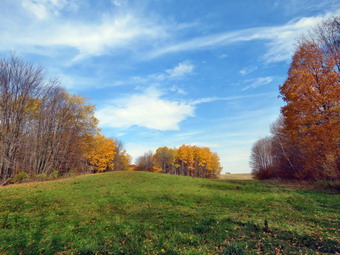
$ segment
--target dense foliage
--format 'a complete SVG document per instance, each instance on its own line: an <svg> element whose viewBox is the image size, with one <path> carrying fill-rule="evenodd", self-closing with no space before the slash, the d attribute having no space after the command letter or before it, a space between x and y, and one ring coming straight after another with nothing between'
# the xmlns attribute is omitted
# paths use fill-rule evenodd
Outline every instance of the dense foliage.
<svg viewBox="0 0 340 255"><path fill-rule="evenodd" d="M340 180L340 114L340 17L333 17L320 25L306 37L302 40L295 53L288 74L288 78L280 88L280 93L283 99L287 104L281 108L282 115L272 127L272 137L262 139L253 145L251 160L254 174L261 179L265 178L278 177L316 180L320 179L335 180Z"/></svg>

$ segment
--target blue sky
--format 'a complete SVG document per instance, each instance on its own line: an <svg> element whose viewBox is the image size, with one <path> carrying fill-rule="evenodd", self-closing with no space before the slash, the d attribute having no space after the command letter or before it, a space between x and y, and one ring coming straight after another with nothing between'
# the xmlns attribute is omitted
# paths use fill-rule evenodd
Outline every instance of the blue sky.
<svg viewBox="0 0 340 255"><path fill-rule="evenodd" d="M135 1L113 0L2 0L0 11L0 56L8 56L12 52L35 64L45 66L50 77L59 76L62 84L72 93L81 94L97 106L96 115L100 121L100 127L106 136L118 138L124 142L129 153L135 158L143 153L161 146L177 147L183 144L206 146L219 153L224 171L235 173L250 172L249 157L252 144L258 139L269 134L269 126L277 117L284 102L278 97L278 86L285 81L297 37L328 16L340 14L340 2L336 0L288 0L284 1L268 0L141 0Z"/></svg>

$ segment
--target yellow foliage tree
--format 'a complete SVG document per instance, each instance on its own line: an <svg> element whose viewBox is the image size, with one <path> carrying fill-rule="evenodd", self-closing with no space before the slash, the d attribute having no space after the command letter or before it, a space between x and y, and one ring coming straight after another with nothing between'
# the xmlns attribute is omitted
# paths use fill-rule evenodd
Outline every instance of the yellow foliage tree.
<svg viewBox="0 0 340 255"><path fill-rule="evenodd" d="M114 164L113 160L115 155L115 144L113 139L105 137L104 135L98 134L97 135L93 137L92 142L87 146L86 157L90 165L92 166L99 172L107 171L108 170L113 169Z"/></svg>

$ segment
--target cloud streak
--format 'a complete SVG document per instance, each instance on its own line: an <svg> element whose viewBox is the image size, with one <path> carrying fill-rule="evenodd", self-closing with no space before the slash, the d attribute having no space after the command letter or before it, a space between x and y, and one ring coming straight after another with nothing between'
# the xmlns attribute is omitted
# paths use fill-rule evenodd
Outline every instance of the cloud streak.
<svg viewBox="0 0 340 255"><path fill-rule="evenodd" d="M166 38L168 34L163 27L152 20L138 15L132 12L120 12L116 14L108 13L101 14L100 18L87 22L74 20L70 18L66 18L59 14L66 8L71 8L69 1L43 0L39 1L21 0L21 7L14 6L8 1L3 8L7 9L6 16L0 17L0 36L7 39L0 43L2 50L10 50L13 48L20 48L25 52L34 52L38 48L69 48L77 51L75 61L88 56L98 56L110 54L114 51L123 49L133 51L138 44L144 45L144 43ZM11 19L11 12L17 16L16 20ZM78 7L72 7L75 11ZM25 31L22 30L25 25Z"/></svg>
<svg viewBox="0 0 340 255"><path fill-rule="evenodd" d="M47 47L49 52L53 49L65 48L77 51L69 53L75 55L74 61L87 57L115 54L119 54L123 51L127 51L138 59L145 60L161 57L165 55L187 51L203 50L209 48L229 45L234 43L261 40L266 41L267 51L263 57L264 61L268 63L289 60L294 48L294 42L297 37L330 14L319 16L300 18L281 26L259 27L235 31L230 31L204 36L191 37L190 39L183 39L191 30L192 26L180 23L168 22L160 17L156 18L147 17L135 11L125 8L118 12L113 13L112 10L102 14L99 19L83 22L62 15L66 11L72 11L75 17L80 15L81 9L75 3L68 0L21 0L21 5L14 5L10 1L6 0L3 7L7 9L4 16L0 17L0 36L5 39L0 44L2 50L10 50L14 48L19 48L24 52L35 52ZM168 74L174 77L179 76L184 72L192 71L188 65L184 64ZM113 6L121 6L120 1L113 1ZM339 14L340 10L336 10L333 14ZM14 13L17 18L12 20Z"/></svg>
<svg viewBox="0 0 340 255"><path fill-rule="evenodd" d="M331 15L330 13L327 14L322 16L308 17L298 19L281 26L261 27L253 28L230 32L221 33L217 34L194 38L189 40L170 45L150 51L147 57L151 59L163 56L168 54L187 51L191 51L226 45L235 43L259 40L266 40L268 49L263 58L267 63L285 61L290 59L294 47L294 43L297 38L314 26L322 20ZM336 13L340 13L339 9Z"/></svg>
<svg viewBox="0 0 340 255"><path fill-rule="evenodd" d="M250 89L254 89L258 87L266 85L270 83L274 80L275 77L267 76L269 77L261 77L254 79L246 80L245 82L250 84L242 89L242 91L244 91Z"/></svg>

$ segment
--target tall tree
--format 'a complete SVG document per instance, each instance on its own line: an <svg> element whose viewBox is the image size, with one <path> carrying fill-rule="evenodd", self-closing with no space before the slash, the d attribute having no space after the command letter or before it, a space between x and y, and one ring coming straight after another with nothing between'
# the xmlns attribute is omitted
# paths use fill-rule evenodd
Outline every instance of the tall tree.
<svg viewBox="0 0 340 255"><path fill-rule="evenodd" d="M42 68L26 63L17 57L11 55L11 59L0 59L0 176L5 179L11 176L20 167L20 149L25 141L30 129L30 120L32 116L32 111L35 111L37 105L44 91L43 86L45 85L44 76ZM55 84L51 81L49 85L52 86Z"/></svg>
<svg viewBox="0 0 340 255"><path fill-rule="evenodd" d="M76 95L71 95L59 86L59 79L47 80L42 67L36 67L15 56L5 59L0 59L0 180L7 180L20 171L33 175L48 174L56 170L61 173L72 170L83 171L87 169L87 162L84 149L89 143L95 145L93 137L98 133L97 126L98 122L94 115L94 106L87 103L85 99Z"/></svg>
<svg viewBox="0 0 340 255"><path fill-rule="evenodd" d="M334 17L330 20L327 20L302 41L294 55L293 59L286 82L280 88L280 92L284 101L288 104L281 109L283 115L286 129L291 138L301 151L304 159L303 168L300 178L304 178L317 179L321 178L332 179L340 178L339 166L340 152L340 135L340 85L339 63L340 55L340 28L339 17Z"/></svg>

